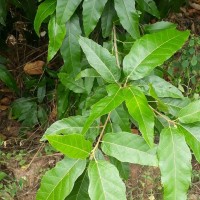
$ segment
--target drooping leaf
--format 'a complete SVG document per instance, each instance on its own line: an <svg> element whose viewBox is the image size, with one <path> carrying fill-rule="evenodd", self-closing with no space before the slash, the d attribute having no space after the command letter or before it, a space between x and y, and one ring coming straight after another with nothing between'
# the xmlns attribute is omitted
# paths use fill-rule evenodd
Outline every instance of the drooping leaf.
<svg viewBox="0 0 200 200"><path fill-rule="evenodd" d="M72 192L70 194L65 200L90 200L88 192L89 182L88 174L86 170L85 171L77 180L74 185Z"/></svg>
<svg viewBox="0 0 200 200"><path fill-rule="evenodd" d="M178 129L179 127L179 132L185 135L185 138L188 145L189 145L193 152L197 161L200 163L200 123L198 122L199 123L189 124L179 124Z"/></svg>
<svg viewBox="0 0 200 200"><path fill-rule="evenodd" d="M37 115L38 121L39 121L41 126L44 127L46 126L44 125L46 125L48 121L48 117L46 109L43 109L45 108L39 105L38 108Z"/></svg>
<svg viewBox="0 0 200 200"><path fill-rule="evenodd" d="M57 199L62 200L60 199L65 199L65 197L69 195L73 188L74 184L77 179L83 172L86 166L86 161L84 160L78 160L66 158L63 159L63 160L57 163L56 167L47 172L46 173L43 177L41 182L41 186L37 193L36 198L36 200L48 200Z"/></svg>
<svg viewBox="0 0 200 200"><path fill-rule="evenodd" d="M57 0L56 13L56 20L58 24L65 24L71 17L74 13L76 9L81 2L83 0L72 0L74 1L68 0Z"/></svg>
<svg viewBox="0 0 200 200"><path fill-rule="evenodd" d="M143 10L156 17L159 18L160 16L158 9L154 1L155 0L136 0L136 1L138 4L142 9Z"/></svg>
<svg viewBox="0 0 200 200"><path fill-rule="evenodd" d="M131 0L125 0L127 1L121 0L114 0L115 8L116 11L120 21L122 25L132 37L132 38L137 39L140 37L139 28L139 16L135 8L135 1Z"/></svg>
<svg viewBox="0 0 200 200"><path fill-rule="evenodd" d="M94 0L84 0L83 5L83 23L85 34L87 37L93 31L96 26L97 23L103 11L105 5L107 1L108 0L100 0L102 1Z"/></svg>
<svg viewBox="0 0 200 200"><path fill-rule="evenodd" d="M60 135L52 135L46 136L47 139L52 146L59 151L64 154L71 158L78 158L83 159L88 157L92 149L92 145L90 141L85 140L84 136L80 134L69 134L67 135L62 136Z"/></svg>
<svg viewBox="0 0 200 200"><path fill-rule="evenodd" d="M41 3L38 7L38 9L35 17L34 24L34 28L38 36L39 36L39 33L40 27L42 23L48 16L52 15L56 8L56 0L45 0L45 1Z"/></svg>
<svg viewBox="0 0 200 200"><path fill-rule="evenodd" d="M79 42L85 54L90 65L101 75L104 80L110 83L113 83L118 81L120 77L121 73L119 68L117 66L115 57L109 53L109 51L96 43L90 39L82 37L79 40Z"/></svg>
<svg viewBox="0 0 200 200"><path fill-rule="evenodd" d="M116 85L116 86L113 86L113 90L115 90L117 86L118 88L118 91L114 94L110 96L106 97L105 97L92 106L90 113L90 115L87 120L83 128L82 133L83 134L85 134L89 128L90 126L94 121L96 119L99 117L108 113L120 105L124 100L123 92L121 88Z"/></svg>
<svg viewBox="0 0 200 200"><path fill-rule="evenodd" d="M103 12L101 19L101 23L102 33L103 37L105 38L111 35L113 26L113 24L116 14L116 12L114 8L114 4L113 0L109 0L106 4L106 5Z"/></svg>
<svg viewBox="0 0 200 200"><path fill-rule="evenodd" d="M130 114L133 118L137 122L139 126L139 130L140 130L144 138L148 144L148 145L152 147L153 146L154 136L154 114L152 110L150 108L148 104L147 100L145 96L138 88L132 86L127 88L124 91L124 95L126 98L126 105Z"/></svg>
<svg viewBox="0 0 200 200"><path fill-rule="evenodd" d="M187 39L189 35L189 31L180 32L180 31L173 29L168 29L163 31L162 31L148 35L143 36L143 37L135 42L131 49L130 54L126 55L123 61L123 66L124 72L127 77L127 79L133 80L137 80L142 78L150 74L151 71L156 67L162 64L166 60L172 56L177 50L179 50Z"/></svg>
<svg viewBox="0 0 200 200"><path fill-rule="evenodd" d="M179 113L178 114L178 118L180 122L185 123L190 123L199 122L200 120L200 100L198 100L193 102L192 102L185 107L181 109Z"/></svg>
<svg viewBox="0 0 200 200"><path fill-rule="evenodd" d="M89 191L88 189L89 195L91 200L108 200L115 199L126 200L125 187L124 183L122 181L119 176L119 173L115 166L106 161L102 160L97 160L99 161L91 161L89 165L88 172L90 184L89 182Z"/></svg>
<svg viewBox="0 0 200 200"><path fill-rule="evenodd" d="M91 68L87 68L89 69L86 69L82 71L76 76L76 80L80 79L81 78L89 77L92 78L97 77L101 77L97 72L97 71Z"/></svg>
<svg viewBox="0 0 200 200"><path fill-rule="evenodd" d="M119 133L107 133L103 138L102 143L102 147L101 145L103 152L107 155L114 157L120 161L122 162L126 162L138 164L142 165L157 166L158 164L157 158L154 151L152 153L149 147L146 143L144 139L140 136L130 133L125 132L121 132Z"/></svg>
<svg viewBox="0 0 200 200"><path fill-rule="evenodd" d="M75 15L67 22L66 27L66 36L61 47L61 54L63 58L64 62L64 65L62 69L62 72L65 72L71 74L74 78L81 70L80 63L81 53L81 49L78 41L79 37L81 34L82 33L81 30L79 22L79 19L77 15ZM74 1L69 1L72 2Z"/></svg>
<svg viewBox="0 0 200 200"><path fill-rule="evenodd" d="M0 0L0 6L1 4L0 9L0 24L4 25L5 27L6 25L6 20L7 10L6 6L7 6L6 0Z"/></svg>
<svg viewBox="0 0 200 200"><path fill-rule="evenodd" d="M55 15L52 15L48 25L49 41L48 52L48 56L47 60L50 61L55 55L60 48L61 46L66 33L66 28L65 24L59 24L56 22L56 18Z"/></svg>
<svg viewBox="0 0 200 200"><path fill-rule="evenodd" d="M109 157L109 161L110 159L111 164L115 165L115 166L118 170L121 178L125 180L128 180L130 173L130 164L126 162L121 162L115 158L113 157Z"/></svg>
<svg viewBox="0 0 200 200"><path fill-rule="evenodd" d="M187 191L190 185L191 181L191 155L190 150L187 145L186 143L183 135L179 134L178 129L169 127L164 129L161 133L159 147L158 149L159 165L161 172L161 180L164 187L164 199L168 199L185 200L187 199Z"/></svg>

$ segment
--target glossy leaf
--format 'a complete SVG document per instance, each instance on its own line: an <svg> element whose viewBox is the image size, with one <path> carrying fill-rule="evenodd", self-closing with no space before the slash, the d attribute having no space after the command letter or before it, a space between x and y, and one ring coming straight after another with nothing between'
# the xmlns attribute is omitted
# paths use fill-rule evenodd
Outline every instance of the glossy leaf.
<svg viewBox="0 0 200 200"><path fill-rule="evenodd" d="M66 155L71 158L78 158L83 159L88 157L92 149L92 145L90 141L85 140L83 135L78 134L70 134L62 136L60 135L52 135L46 136L46 137L51 145L56 149L62 153Z"/></svg>
<svg viewBox="0 0 200 200"><path fill-rule="evenodd" d="M189 31L181 32L177 30L173 29L167 29L167 30L152 34L143 36L143 37L135 42L130 51L128 55L126 55L123 61L123 66L124 72L127 77L127 79L133 80L137 80L142 78L150 74L151 71L156 67L162 64L166 60L170 58L176 51L180 49L187 39L189 35Z"/></svg>
<svg viewBox="0 0 200 200"><path fill-rule="evenodd" d="M161 172L161 180L164 187L164 199L168 199L185 200L187 199L187 191L191 183L191 169L192 171L191 162L191 155L190 150L187 145L186 143L183 135L179 134L178 129L169 127L164 129L161 133L159 147L158 149L159 165Z"/></svg>
<svg viewBox="0 0 200 200"><path fill-rule="evenodd" d="M48 52L48 56L47 60L50 61L55 55L60 48L62 44L64 38L66 34L66 29L65 24L63 24L61 25L56 22L56 18L55 15L53 15L50 20L48 25L49 41Z"/></svg>
<svg viewBox="0 0 200 200"><path fill-rule="evenodd" d="M38 36L39 36L39 33L40 27L43 21L49 16L53 14L56 8L56 0L45 0L45 1L41 3L38 7L38 9L35 17L34 24L34 28Z"/></svg>
<svg viewBox="0 0 200 200"><path fill-rule="evenodd" d="M74 1L68 0L57 0L56 13L56 19L57 23L61 24L65 24L71 17L74 13L76 9L81 2L83 0L72 0Z"/></svg>
<svg viewBox="0 0 200 200"><path fill-rule="evenodd" d="M105 154L114 157L120 161L122 162L126 162L138 164L142 165L157 166L158 164L157 158L154 151L152 153L149 147L141 136L135 135L131 133L123 132L119 132L121 133L108 133L103 137L102 144L102 149Z"/></svg>
<svg viewBox="0 0 200 200"><path fill-rule="evenodd" d="M188 124L186 123L190 123L199 122L200 120L200 100L198 100L193 102L192 102L188 105L186 107L182 108L178 114L178 118L180 122L184 123Z"/></svg>
<svg viewBox="0 0 200 200"><path fill-rule="evenodd" d="M81 64L81 49L78 41L79 37L81 34L82 33L79 22L79 19L77 15L75 15L67 22L66 27L66 36L61 47L61 54L63 58L64 62L64 65L62 69L62 72L64 72L68 73L74 77L81 71L80 62ZM71 1L69 2L74 2L72 1Z"/></svg>
<svg viewBox="0 0 200 200"><path fill-rule="evenodd" d="M108 113L120 105L124 100L123 92L121 88L119 88L118 86L113 86L114 91L117 87L118 87L118 89L118 91L114 94L110 96L106 97L105 97L92 106L89 117L88 118L83 128L82 133L83 134L85 134L89 128L92 123L99 117Z"/></svg>
<svg viewBox="0 0 200 200"><path fill-rule="evenodd" d="M122 25L132 37L132 38L137 39L140 37L139 28L139 16L135 8L135 1L131 0L125 0L127 1L121 0L114 0L115 8L115 9L117 12L117 14Z"/></svg>
<svg viewBox="0 0 200 200"><path fill-rule="evenodd" d="M107 1L108 0L100 0L102 1L94 0L84 0L83 5L83 23L85 34L87 37L93 31L96 26L97 22L98 22L103 11L105 5Z"/></svg>
<svg viewBox="0 0 200 200"><path fill-rule="evenodd" d="M81 78L89 77L91 78L94 77L92 78L97 77L102 77L96 72L97 71L91 68L87 68L89 69L86 69L82 71L76 76L76 80L80 79Z"/></svg>
<svg viewBox="0 0 200 200"><path fill-rule="evenodd" d="M119 173L115 166L106 161L102 160L97 160L99 161L91 161L89 165L88 172L90 184L89 182L89 191L88 189L89 195L91 200L108 200L115 199L126 200L125 187L124 183L122 181L119 176Z"/></svg>
<svg viewBox="0 0 200 200"><path fill-rule="evenodd" d="M66 158L63 159L63 160L57 163L56 167L47 172L46 173L43 177L41 182L41 186L37 193L36 198L36 200L48 200L57 199L62 200L60 199L65 199L65 197L69 195L73 188L74 184L77 179L83 172L86 166L86 161L84 160L78 160Z"/></svg>
<svg viewBox="0 0 200 200"><path fill-rule="evenodd" d="M139 125L139 129L141 132L148 145L152 147L153 146L154 136L154 114L152 110L150 108L148 104L147 100L145 96L140 90L135 87L131 86L133 87L126 88L124 91L124 95L126 98L126 105L130 114L133 118L138 124Z"/></svg>
<svg viewBox="0 0 200 200"><path fill-rule="evenodd" d="M158 18L160 17L160 15L155 2L154 0L136 0L136 1L138 4L142 9L143 10L154 16Z"/></svg>
<svg viewBox="0 0 200 200"><path fill-rule="evenodd" d="M121 73L119 68L117 66L115 57L109 53L109 51L88 38L81 37L79 41L80 44L85 54L90 65L101 75L104 80L110 83L113 83L118 81L120 77Z"/></svg>
<svg viewBox="0 0 200 200"><path fill-rule="evenodd" d="M185 138L187 143L190 147L192 150L197 161L200 163L200 123L198 122L199 123L189 124L179 124L178 129L179 127L179 132L185 135Z"/></svg>

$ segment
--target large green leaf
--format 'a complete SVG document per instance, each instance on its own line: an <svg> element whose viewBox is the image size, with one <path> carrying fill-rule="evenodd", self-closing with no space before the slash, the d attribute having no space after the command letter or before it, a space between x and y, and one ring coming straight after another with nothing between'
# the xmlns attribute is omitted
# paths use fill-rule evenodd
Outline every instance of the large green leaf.
<svg viewBox="0 0 200 200"><path fill-rule="evenodd" d="M109 0L106 5L103 12L101 19L101 23L102 33L103 37L105 38L111 35L113 26L114 19L116 15L116 12L114 8L114 4L113 0Z"/></svg>
<svg viewBox="0 0 200 200"><path fill-rule="evenodd" d="M74 1L68 0L57 0L56 13L56 19L59 24L65 24L71 17L74 13L76 9L81 2L83 0L72 0Z"/></svg>
<svg viewBox="0 0 200 200"><path fill-rule="evenodd" d="M71 193L70 194L65 200L90 200L88 192L89 182L89 180L87 170L85 170L85 172L79 177L75 183L74 187Z"/></svg>
<svg viewBox="0 0 200 200"><path fill-rule="evenodd" d="M125 132L122 132L118 133L108 133L103 137L102 144L102 149L105 154L114 157L120 161L123 162L135 163L136 164L154 166L158 166L157 156L156 158L155 152L150 152L152 151L146 143L144 139L140 136Z"/></svg>
<svg viewBox="0 0 200 200"><path fill-rule="evenodd" d="M38 36L39 36L39 33L40 27L43 21L55 11L56 7L56 0L45 0L45 1L41 3L38 7L38 9L35 17L34 24L34 28Z"/></svg>
<svg viewBox="0 0 200 200"><path fill-rule="evenodd" d="M145 96L140 90L135 87L132 86L127 88L124 91L124 95L126 98L126 105L130 114L133 118L138 124L139 125L139 129L147 143L152 147L153 146L154 136L154 114L152 110L150 108L148 104L147 100Z"/></svg>
<svg viewBox="0 0 200 200"><path fill-rule="evenodd" d="M144 36L140 39L135 42L131 49L130 54L126 55L123 61L123 66L124 72L127 77L127 79L136 80L140 79L146 76L156 67L162 64L166 60L172 56L177 50L179 50L187 39L189 35L189 31L180 32L180 31L173 29L168 29L163 31Z"/></svg>
<svg viewBox="0 0 200 200"><path fill-rule="evenodd" d="M118 81L120 77L121 73L119 68L117 66L115 57L109 53L109 51L88 38L81 37L79 41L80 44L85 54L90 65L101 75L104 80L110 83L113 83Z"/></svg>
<svg viewBox="0 0 200 200"><path fill-rule="evenodd" d="M103 11L105 5L107 1L108 0L100 0L102 1L96 0L84 0L83 5L83 23L85 34L87 37L93 31L96 26L97 23Z"/></svg>
<svg viewBox="0 0 200 200"><path fill-rule="evenodd" d="M169 127L164 129L161 133L159 147L158 149L159 165L161 172L161 177L162 183L164 187L164 199L169 200L186 200L187 198L187 191L190 185L191 181L191 169L192 171L191 162L191 155L190 150L187 145L186 143L183 135L179 134L178 129Z"/></svg>
<svg viewBox="0 0 200 200"><path fill-rule="evenodd" d="M85 140L84 136L79 134L70 134L62 136L60 135L52 135L46 136L46 137L51 145L56 149L62 153L66 155L71 158L79 158L83 159L88 157L92 149L92 145L90 141Z"/></svg>
<svg viewBox="0 0 200 200"><path fill-rule="evenodd" d="M182 108L178 114L178 118L180 122L185 123L190 123L199 122L200 120L200 100L196 100L198 101L195 101L186 106L187 107Z"/></svg>
<svg viewBox="0 0 200 200"><path fill-rule="evenodd" d="M189 145L193 152L197 161L200 163L200 123L198 122L199 123L191 124L187 124L189 125L183 124L179 124L178 128L179 128L180 133L184 134L185 136L186 141L188 145Z"/></svg>
<svg viewBox="0 0 200 200"><path fill-rule="evenodd" d="M64 65L62 69L62 72L64 72L68 73L74 77L79 73L81 69L80 65L81 53L81 49L78 41L79 37L81 34L82 33L81 30L79 22L79 19L77 15L75 15L67 22L66 27L66 36L61 47L61 53L64 61ZM72 2L74 1L69 1Z"/></svg>
<svg viewBox="0 0 200 200"><path fill-rule="evenodd" d="M64 38L66 34L66 26L65 24L61 24L61 25L56 22L56 18L55 15L52 15L48 25L49 41L48 52L48 56L47 60L50 61L55 55L60 48L62 44Z"/></svg>
<svg viewBox="0 0 200 200"><path fill-rule="evenodd" d="M136 1L138 4L142 9L143 10L158 18L159 18L160 15L156 5L154 1L155 0L136 0Z"/></svg>
<svg viewBox="0 0 200 200"><path fill-rule="evenodd" d="M43 177L41 182L41 186L37 193L36 198L36 200L53 200L51 199L60 200L65 199L65 197L69 195L72 190L73 187L76 180L83 172L86 166L86 161L84 160L78 160L66 158L63 159L63 160L58 163L57 163L56 167L47 172L46 173Z"/></svg>
<svg viewBox="0 0 200 200"><path fill-rule="evenodd" d="M135 1L131 0L125 0L127 1L121 0L114 0L115 8L117 12L117 14L123 27L124 27L132 37L132 38L137 39L140 37L139 28L139 16L135 8Z"/></svg>
<svg viewBox="0 0 200 200"><path fill-rule="evenodd" d="M91 200L108 200L115 199L126 200L125 187L124 183L122 181L119 176L119 173L115 166L106 161L102 160L97 160L99 161L91 161L88 169L89 181L90 181L89 186L89 195Z"/></svg>
<svg viewBox="0 0 200 200"><path fill-rule="evenodd" d="M117 92L111 96L105 97L92 106L90 113L90 115L87 120L83 128L82 133L83 134L85 134L89 128L92 123L99 117L108 113L120 105L124 100L123 92L121 88L117 86L113 86L113 90L116 90L114 89L118 88Z"/></svg>

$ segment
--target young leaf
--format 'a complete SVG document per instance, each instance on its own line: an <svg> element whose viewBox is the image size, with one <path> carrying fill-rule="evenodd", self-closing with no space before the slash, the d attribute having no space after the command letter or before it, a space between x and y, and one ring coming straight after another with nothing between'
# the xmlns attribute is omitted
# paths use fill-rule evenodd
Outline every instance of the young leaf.
<svg viewBox="0 0 200 200"><path fill-rule="evenodd" d="M56 8L56 0L45 0L45 1L41 3L38 7L38 9L35 17L34 24L34 28L38 36L39 36L39 33L40 27L42 23L48 16L52 15Z"/></svg>
<svg viewBox="0 0 200 200"><path fill-rule="evenodd" d="M109 51L88 38L81 37L79 40L79 42L85 54L90 65L101 75L104 80L110 83L112 83L117 82L120 78L121 72L119 68L117 66L115 57L109 53Z"/></svg>
<svg viewBox="0 0 200 200"><path fill-rule="evenodd" d="M188 124L186 123L190 123L199 122L200 120L200 100L198 100L193 102L192 102L188 105L186 107L182 108L178 114L178 118L180 122L184 123Z"/></svg>
<svg viewBox="0 0 200 200"><path fill-rule="evenodd" d="M119 173L115 166L106 161L102 160L97 160L99 161L91 161L89 165L88 172L90 184L89 182L89 195L91 200L108 200L115 199L126 200L125 187L124 183L122 181L119 176Z"/></svg>
<svg viewBox="0 0 200 200"><path fill-rule="evenodd" d="M123 61L123 66L124 72L127 77L127 79L133 80L137 80L142 78L146 76L156 67L162 64L166 60L172 56L177 50L179 50L187 39L189 35L189 31L180 31L173 29L168 29L163 31L144 36L140 39L135 42L131 49L131 50L128 55L126 55Z"/></svg>
<svg viewBox="0 0 200 200"><path fill-rule="evenodd" d="M185 135L185 138L187 143L190 147L192 150L197 161L200 163L200 133L199 135L200 131L200 123L198 122L199 123L191 124L187 124L189 125L183 124L179 124L178 129L179 127L179 132Z"/></svg>
<svg viewBox="0 0 200 200"><path fill-rule="evenodd" d="M64 61L64 65L62 69L62 72L64 72L68 73L74 77L76 77L77 73L79 73L81 69L80 65L81 55L81 49L78 41L79 37L81 34L82 33L79 22L79 19L77 15L73 15L73 17L67 22L66 27L66 36L61 47L61 54L63 58ZM72 2L74 1L69 1Z"/></svg>
<svg viewBox="0 0 200 200"><path fill-rule="evenodd" d="M41 186L37 193L36 198L36 200L49 200L56 199L58 200L65 199L65 197L69 195L72 190L73 187L76 180L83 172L86 166L86 161L84 160L78 160L66 158L63 159L63 160L57 163L56 167L47 172L46 173L43 177L41 182Z"/></svg>
<svg viewBox="0 0 200 200"><path fill-rule="evenodd" d="M97 23L103 11L105 5L107 1L108 0L100 0L102 1L94 0L84 0L83 5L83 23L85 34L87 37L93 31L96 26Z"/></svg>
<svg viewBox="0 0 200 200"><path fill-rule="evenodd" d="M105 97L92 106L91 110L90 115L85 124L82 131L82 134L85 134L89 128L92 123L99 117L108 113L120 105L124 100L123 92L121 88L118 87L118 91L114 94L110 96L106 97ZM116 88L114 87L113 87L114 89Z"/></svg>
<svg viewBox="0 0 200 200"><path fill-rule="evenodd" d="M50 61L55 55L60 48L61 46L66 33L66 25L64 24L61 25L56 22L56 18L55 15L52 15L48 25L49 40L48 53L48 59L46 60Z"/></svg>
<svg viewBox="0 0 200 200"><path fill-rule="evenodd" d="M154 152L151 152L149 147L146 143L142 137L129 133L125 132L122 132L118 133L108 133L103 137L102 144L102 149L105 154L114 157L120 161L123 162L135 163L136 164L154 166L158 166L158 163L157 158Z"/></svg>
<svg viewBox="0 0 200 200"><path fill-rule="evenodd" d="M115 8L116 11L120 21L122 25L132 37L132 38L137 39L140 37L139 28L139 16L135 8L135 1L131 0L125 0L127 1L121 0L114 0Z"/></svg>
<svg viewBox="0 0 200 200"><path fill-rule="evenodd" d="M161 172L161 177L162 183L164 187L164 199L168 199L185 200L187 199L187 191L190 185L191 181L191 169L192 171L191 162L191 155L190 150L187 145L186 143L183 135L179 134L178 129L169 127L164 129L161 133L159 147L158 149L159 165Z"/></svg>
<svg viewBox="0 0 200 200"><path fill-rule="evenodd" d="M92 145L90 141L85 140L83 135L77 134L69 134L67 135L62 136L60 135L52 135L46 136L50 144L56 149L62 153L66 155L71 158L78 158L83 159L88 157L92 149Z"/></svg>
<svg viewBox="0 0 200 200"><path fill-rule="evenodd" d="M131 86L131 87L125 89L124 91L124 95L126 98L126 105L130 114L133 118L137 122L139 126L139 130L140 130L144 138L150 147L154 146L153 145L154 137L154 114L152 110L150 108L148 104L147 100L145 96L140 90L135 87Z"/></svg>
<svg viewBox="0 0 200 200"><path fill-rule="evenodd" d="M81 2L83 0L72 0L74 1L68 0L57 0L56 13L56 20L58 24L65 24L71 17L74 13L76 9Z"/></svg>

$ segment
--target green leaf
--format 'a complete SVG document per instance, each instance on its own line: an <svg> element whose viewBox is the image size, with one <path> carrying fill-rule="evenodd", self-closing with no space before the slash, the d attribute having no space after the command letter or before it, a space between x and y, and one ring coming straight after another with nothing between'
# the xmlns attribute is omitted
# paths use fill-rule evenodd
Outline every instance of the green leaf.
<svg viewBox="0 0 200 200"><path fill-rule="evenodd" d="M102 149L105 154L114 157L120 161L123 162L135 163L136 164L154 166L158 166L157 156L156 158L155 152L151 152L151 150L142 137L131 133L123 132L119 132L121 133L108 133L103 137L102 144Z"/></svg>
<svg viewBox="0 0 200 200"><path fill-rule="evenodd" d="M106 161L101 160L95 161L91 161L89 165L88 172L90 184L89 182L89 195L91 200L108 200L115 199L126 200L125 187L124 183L122 181L119 176L119 173L115 166Z"/></svg>
<svg viewBox="0 0 200 200"><path fill-rule="evenodd" d="M17 86L16 82L14 78L11 74L6 68L6 67L0 64L0 80L4 82L9 88L10 89L16 92L17 94L19 91L19 90Z"/></svg>
<svg viewBox="0 0 200 200"><path fill-rule="evenodd" d="M38 36L39 36L39 33L40 27L43 21L49 16L53 14L56 8L56 0L45 0L45 1L41 3L38 7L38 9L35 17L34 24L34 28Z"/></svg>
<svg viewBox="0 0 200 200"><path fill-rule="evenodd" d="M78 158L83 159L88 157L92 149L92 145L90 141L85 140L83 135L77 134L70 134L62 136L60 135L52 135L46 136L46 137L51 145L56 149L62 153L66 155L71 158Z"/></svg>
<svg viewBox="0 0 200 200"><path fill-rule="evenodd" d="M191 155L190 150L187 145L186 143L183 135L179 134L178 130L175 128L168 127L168 128L163 129L162 133L161 131L160 141L158 149L159 165L161 172L161 180L164 187L164 199L185 200L187 199L187 191L191 183L191 169L192 171L191 162Z"/></svg>
<svg viewBox="0 0 200 200"><path fill-rule="evenodd" d="M90 115L87 120L83 128L82 133L83 134L85 134L89 128L92 123L99 117L108 113L113 110L121 104L124 100L123 92L122 89L117 86L114 86L113 85L113 90L114 90L118 87L118 91L114 94L110 96L106 97L105 97L92 106L90 113Z"/></svg>
<svg viewBox="0 0 200 200"><path fill-rule="evenodd" d="M74 187L71 193L70 194L65 200L90 200L88 192L89 183L89 179L87 171L85 171L77 180L75 183Z"/></svg>
<svg viewBox="0 0 200 200"><path fill-rule="evenodd" d="M102 77L96 72L97 71L91 68L87 68L89 69L86 69L82 71L76 76L76 80L81 79L79 78L91 77L89 78L94 77Z"/></svg>
<svg viewBox="0 0 200 200"><path fill-rule="evenodd" d="M185 138L188 145L189 145L193 152L197 161L200 163L200 123L197 123L193 124L187 124L189 125L183 124L179 124L178 129L179 127L179 132L185 135Z"/></svg>
<svg viewBox="0 0 200 200"><path fill-rule="evenodd" d="M0 24L4 25L5 26L6 26L6 22L7 8L7 4L6 0L0 0L0 6L1 4L0 9Z"/></svg>
<svg viewBox="0 0 200 200"><path fill-rule="evenodd" d="M178 118L180 122L184 123L188 124L186 123L190 123L199 122L200 120L200 100L198 100L193 102L192 102L188 105L186 107L182 108L178 114Z"/></svg>
<svg viewBox="0 0 200 200"><path fill-rule="evenodd" d="M102 1L94 0L84 0L83 5L83 23L85 34L87 37L93 31L96 26L97 22L98 22L101 15L103 11L105 5L108 0L100 0Z"/></svg>
<svg viewBox="0 0 200 200"><path fill-rule="evenodd" d="M2 181L7 175L7 174L1 171L0 172L0 181Z"/></svg>
<svg viewBox="0 0 200 200"><path fill-rule="evenodd" d="M112 165L113 164L118 170L121 178L125 180L128 180L130 173L130 164L126 162L121 162L113 157L109 157L109 159Z"/></svg>
<svg viewBox="0 0 200 200"><path fill-rule="evenodd" d="M131 49L130 54L126 55L123 61L123 66L124 72L127 77L127 79L136 80L140 79L146 76L156 67L160 65L165 61L171 57L177 50L179 50L187 39L189 35L189 31L184 31L181 32L174 29L168 29L163 31L144 36L140 39L135 42Z"/></svg>
<svg viewBox="0 0 200 200"><path fill-rule="evenodd" d="M71 17L74 13L76 9L81 2L83 0L72 0L74 1L68 0L57 0L56 13L56 20L58 24L65 24Z"/></svg>
<svg viewBox="0 0 200 200"><path fill-rule="evenodd" d="M132 38L137 39L140 37L139 26L139 16L135 8L135 1L131 0L125 0L127 1L121 0L114 0L115 8L115 9L117 12L117 14L122 25L132 37Z"/></svg>
<svg viewBox="0 0 200 200"><path fill-rule="evenodd" d="M150 108L148 104L147 100L145 96L140 90L135 87L131 86L131 87L125 89L124 91L124 95L126 98L126 105L130 114L133 118L137 122L139 126L139 130L140 130L144 138L150 147L154 146L153 145L154 137L154 114L152 110Z"/></svg>
<svg viewBox="0 0 200 200"><path fill-rule="evenodd" d="M159 18L160 16L159 12L155 3L153 0L136 0L136 1L138 4L142 9L143 10L156 17Z"/></svg>
<svg viewBox="0 0 200 200"><path fill-rule="evenodd" d="M114 8L114 4L113 0L109 0L106 4L106 5L103 12L101 19L101 23L102 33L103 37L105 38L111 35L114 21L116 14L116 12Z"/></svg>
<svg viewBox="0 0 200 200"><path fill-rule="evenodd" d="M78 41L79 37L81 34L82 33L79 22L79 19L77 15L75 15L67 22L66 27L66 36L61 47L61 54L63 58L64 62L64 65L62 69L62 72L65 72L71 74L74 78L79 73L81 69L80 67L81 53L81 49ZM69 1L72 2L74 1Z"/></svg>
<svg viewBox="0 0 200 200"><path fill-rule="evenodd" d="M78 160L66 158L63 159L63 160L57 163L56 167L45 173L43 177L41 182L41 186L37 193L36 198L36 200L49 200L56 199L58 200L65 199L65 197L69 195L73 188L74 184L77 179L83 172L86 166L86 161L84 160Z"/></svg>
<svg viewBox="0 0 200 200"><path fill-rule="evenodd" d="M76 93L86 93L86 90L82 79L77 80L75 81L73 77L72 76L72 75L65 73L59 73L58 75L59 79L64 86L69 89Z"/></svg>
<svg viewBox="0 0 200 200"><path fill-rule="evenodd" d="M52 59L60 48L62 44L64 38L66 34L66 26L65 24L61 24L61 25L56 22L56 18L55 15L52 15L48 25L49 40L48 53L48 59L47 57L48 62Z"/></svg>
<svg viewBox="0 0 200 200"><path fill-rule="evenodd" d="M88 38L81 37L79 40L79 42L85 54L90 65L101 75L104 80L110 83L112 83L117 82L120 78L121 72L119 68L117 66L115 57L109 53L109 51Z"/></svg>
<svg viewBox="0 0 200 200"><path fill-rule="evenodd" d="M161 22L157 22L153 24L149 24L144 26L144 28L145 32L150 33L152 33L162 31L166 29L176 29L177 25L173 23L166 21L159 21Z"/></svg>
<svg viewBox="0 0 200 200"><path fill-rule="evenodd" d="M37 117L39 121L41 126L44 127L46 126L44 125L46 125L48 121L48 117L46 107L45 110L42 106L38 105Z"/></svg>

